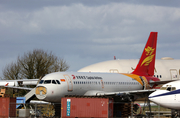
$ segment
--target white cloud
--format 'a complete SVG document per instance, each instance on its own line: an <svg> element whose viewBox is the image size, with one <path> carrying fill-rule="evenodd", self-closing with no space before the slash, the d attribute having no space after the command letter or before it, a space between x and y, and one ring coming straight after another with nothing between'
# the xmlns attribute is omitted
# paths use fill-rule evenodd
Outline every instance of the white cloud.
<svg viewBox="0 0 180 118"><path fill-rule="evenodd" d="M152 25L156 28L155 24L161 24L168 22L179 21L180 17L180 8L176 8L156 6L150 6L138 5L122 3L114 3L98 6L87 6L80 4L73 4L69 6L50 6L42 8L36 11L24 13L25 12L17 12L9 11L0 13L0 23L6 27L12 27L21 28L22 31L27 32L41 32L41 31L45 32L52 29L64 29L62 30L77 29L93 30L97 31L101 30L106 31L110 31L114 30L121 31L121 29L126 30L126 28L137 28L138 25L142 25L140 28L144 25Z"/></svg>

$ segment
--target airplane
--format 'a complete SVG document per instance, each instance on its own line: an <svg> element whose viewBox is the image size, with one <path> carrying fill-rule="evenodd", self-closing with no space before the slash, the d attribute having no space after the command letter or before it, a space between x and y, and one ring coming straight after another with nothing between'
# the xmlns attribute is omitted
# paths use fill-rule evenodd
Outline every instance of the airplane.
<svg viewBox="0 0 180 118"><path fill-rule="evenodd" d="M77 72L100 72L117 73L132 73L135 68L139 60L140 59L115 59L117 60L112 60L101 62L84 67L78 70ZM180 78L180 59L174 59L170 57L164 57L160 59L156 59L155 64L154 77L156 77L160 79L161 81L174 80L179 80Z"/></svg>
<svg viewBox="0 0 180 118"><path fill-rule="evenodd" d="M150 86L150 82L156 82L160 80L156 77L154 77L154 73L155 59L156 54L157 32L151 32L140 59L138 64L134 71L131 73L103 73L81 72L57 72L48 74L42 78L38 85L36 86L35 90L35 94L38 99L41 100L49 102L61 102L61 97L63 97L66 95L80 95L95 96L99 95L103 96L108 95L118 95L124 93L136 95L141 94L148 93L153 91L155 90L145 90L151 88L152 88L156 86L156 84Z"/></svg>
<svg viewBox="0 0 180 118"><path fill-rule="evenodd" d="M110 73L131 73L134 69L138 62L138 59L125 59L123 60L112 60L98 63L91 65L90 65L79 70L76 72L98 72L105 73L103 72ZM157 59L155 61L156 65L155 63L154 77L155 77L159 78L162 84L164 84L173 80L179 80L180 78L180 61L179 59L175 59L168 57L163 57L165 58ZM25 79L21 79L19 80L0 80L0 86L11 87L15 87L21 89L19 86L26 85L37 85L37 81L38 83L39 79L29 79L31 80ZM22 89L31 90L30 88L29 88L24 88ZM163 81L165 82L162 82Z"/></svg>
<svg viewBox="0 0 180 118"><path fill-rule="evenodd" d="M163 107L164 107L176 110L180 110L180 88L179 84L180 86L180 82L179 80L177 81L170 82L168 83L163 85L160 89L161 90L157 90L149 95L149 100Z"/></svg>

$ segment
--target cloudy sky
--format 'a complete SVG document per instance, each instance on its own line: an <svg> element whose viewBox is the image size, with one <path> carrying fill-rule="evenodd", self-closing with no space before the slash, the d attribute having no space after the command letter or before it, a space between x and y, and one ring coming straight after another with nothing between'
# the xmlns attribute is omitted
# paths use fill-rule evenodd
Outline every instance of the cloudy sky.
<svg viewBox="0 0 180 118"><path fill-rule="evenodd" d="M6 65L16 60L18 56L35 49L42 49L46 51L52 51L57 56L65 59L70 66L69 71L76 71L86 66L103 61L112 60L114 55L118 59L139 59L145 44L151 31L158 31L158 45L156 58L159 59L162 57L171 57L176 59L180 59L180 6L180 0L175 0L171 1L167 0L147 0L149 1L141 0L67 0L2 0L0 2L0 76L2 76L2 71Z"/></svg>

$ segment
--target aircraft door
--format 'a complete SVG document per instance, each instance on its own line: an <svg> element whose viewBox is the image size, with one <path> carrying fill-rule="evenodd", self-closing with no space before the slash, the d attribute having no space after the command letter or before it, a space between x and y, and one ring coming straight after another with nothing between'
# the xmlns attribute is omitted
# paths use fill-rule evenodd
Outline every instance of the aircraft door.
<svg viewBox="0 0 180 118"><path fill-rule="evenodd" d="M179 79L178 73L176 69L170 69L170 71L171 79L174 80Z"/></svg>
<svg viewBox="0 0 180 118"><path fill-rule="evenodd" d="M102 81L101 79L102 89L104 88L104 84L103 79Z"/></svg>
<svg viewBox="0 0 180 118"><path fill-rule="evenodd" d="M69 93L70 92L73 91L73 83L69 75L64 75L65 78L67 82L68 88Z"/></svg>

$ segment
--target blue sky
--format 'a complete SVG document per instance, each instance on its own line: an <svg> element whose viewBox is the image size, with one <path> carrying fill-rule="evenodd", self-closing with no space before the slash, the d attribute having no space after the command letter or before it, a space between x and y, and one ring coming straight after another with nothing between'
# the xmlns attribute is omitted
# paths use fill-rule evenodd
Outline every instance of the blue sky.
<svg viewBox="0 0 180 118"><path fill-rule="evenodd" d="M16 61L17 57L22 55L25 53L34 49L42 49L46 51L52 51L57 56L65 59L70 66L69 71L76 71L86 66L103 61L112 60L115 55L117 59L139 59L145 44L151 31L158 31L158 45L156 58L159 59L162 57L171 57L176 59L180 59L179 51L180 47L180 26L179 28L180 20L180 1L176 0L172 1L166 0L153 0L149 1L139 0L100 0L92 0L90 1L82 0L30 0L5 0L0 2L0 78L2 75L2 71L6 65Z"/></svg>

